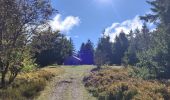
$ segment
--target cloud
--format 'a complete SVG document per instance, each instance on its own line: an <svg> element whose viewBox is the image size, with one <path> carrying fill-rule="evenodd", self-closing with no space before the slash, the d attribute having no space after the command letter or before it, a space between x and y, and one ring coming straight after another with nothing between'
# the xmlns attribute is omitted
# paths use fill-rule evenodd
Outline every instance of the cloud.
<svg viewBox="0 0 170 100"><path fill-rule="evenodd" d="M70 30L72 30L72 28L79 25L80 23L80 18L78 17L72 16L68 16L64 19L63 20L61 14L57 14L51 22L50 20L50 24L53 30L58 31L60 31L64 33L69 33Z"/></svg>
<svg viewBox="0 0 170 100"><path fill-rule="evenodd" d="M71 36L66 36L67 40L70 40Z"/></svg>
<svg viewBox="0 0 170 100"><path fill-rule="evenodd" d="M136 16L132 19L126 20L120 23L112 23L112 25L106 28L105 31L105 35L109 35L111 37L111 41L114 42L116 35L117 37L122 30L126 33L124 34L129 34L129 32L131 29L134 30L137 28L140 29L142 29L143 21L140 20L139 16ZM153 24L151 23L152 24L148 24L149 29L150 28L153 28Z"/></svg>

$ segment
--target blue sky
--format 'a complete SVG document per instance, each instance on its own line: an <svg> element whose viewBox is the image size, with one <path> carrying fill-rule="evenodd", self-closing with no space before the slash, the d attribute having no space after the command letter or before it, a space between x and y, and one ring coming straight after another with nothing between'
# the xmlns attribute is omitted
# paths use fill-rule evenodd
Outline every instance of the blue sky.
<svg viewBox="0 0 170 100"><path fill-rule="evenodd" d="M112 40L110 41L114 41L115 34L116 35L118 35L119 31L124 30L127 34L129 29L139 27L137 28L141 28L141 22L138 17L139 15L143 15L148 12L150 11L150 7L146 2L146 0L52 0L52 3L53 7L59 11L59 14L55 15L52 24L55 30L59 30L63 32L62 33L67 35L67 36L72 38L76 49L77 50L79 49L82 42L86 42L88 38L89 39L95 44L97 43L99 36L100 38L102 33L106 28L105 34L106 34L110 35Z"/></svg>

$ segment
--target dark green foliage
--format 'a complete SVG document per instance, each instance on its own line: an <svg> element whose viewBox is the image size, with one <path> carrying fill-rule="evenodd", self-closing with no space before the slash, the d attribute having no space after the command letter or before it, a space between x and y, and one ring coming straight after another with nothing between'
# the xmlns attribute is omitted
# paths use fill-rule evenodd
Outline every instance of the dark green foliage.
<svg viewBox="0 0 170 100"><path fill-rule="evenodd" d="M127 38L127 37L123 31L122 31L119 36L116 36L115 41L113 44L110 40L110 37L108 36L103 35L103 37L99 39L98 45L95 52L95 59L96 65L100 66L103 65L111 65L113 64L120 65L122 64L122 60L126 51L127 51L128 46L128 42L129 42Z"/></svg>
<svg viewBox="0 0 170 100"><path fill-rule="evenodd" d="M82 61L81 64L91 65L94 64L94 50L93 43L89 40L88 39L87 43L82 43L79 53L79 57L80 57Z"/></svg>
<svg viewBox="0 0 170 100"><path fill-rule="evenodd" d="M101 38L100 38L96 49L95 52L95 63L98 67L105 64L109 64L110 65L111 64L112 54L112 43L110 41L110 37L109 36L105 36L105 35Z"/></svg>
<svg viewBox="0 0 170 100"><path fill-rule="evenodd" d="M168 78L169 76L168 74L170 70L169 69L169 64L168 66L169 60L168 56L169 56L168 50L168 46L166 38L167 38L166 34L164 33L166 33L164 29L158 29L157 31L153 32L152 43L152 47L145 51L138 53L138 57L140 61L138 64L138 66L143 67L141 66L146 66L150 69L150 73L151 71L153 75L154 73L157 77Z"/></svg>
<svg viewBox="0 0 170 100"><path fill-rule="evenodd" d="M33 51L31 52L35 53L35 58L37 63L41 66L47 66L47 65L56 63L57 64L63 64L64 59L69 56L73 54L72 53L74 49L73 44L71 39L69 40L63 35L58 32L52 32L50 28L49 30L42 32L41 32L36 36L33 37L32 45L32 49Z"/></svg>
<svg viewBox="0 0 170 100"><path fill-rule="evenodd" d="M130 76L136 78L141 78L145 80L151 79L155 78L155 74L151 74L150 69L149 69L146 67L140 67L142 68L138 67L133 67L133 70L130 72L129 73Z"/></svg>
<svg viewBox="0 0 170 100"><path fill-rule="evenodd" d="M121 65L122 61L122 57L123 58L126 51L128 47L128 40L124 32L122 31L119 36L116 37L115 42L113 45L113 53L112 60L112 64Z"/></svg>
<svg viewBox="0 0 170 100"><path fill-rule="evenodd" d="M143 52L147 50L151 47L152 43L151 38L151 34L145 23L144 24L142 30L136 29L134 32L131 30L128 37L129 37L129 46L127 51L126 51L124 59L123 59L125 64L136 65L139 61L138 56L137 58L138 53L139 53Z"/></svg>
<svg viewBox="0 0 170 100"><path fill-rule="evenodd" d="M159 51L157 50L161 50L162 51L164 47L163 46L163 41L157 41L160 40L156 37L157 32L156 31L152 32L150 32L145 23L144 23L143 27L141 31L136 30L135 32L131 31L129 37L129 43L128 52L127 50L126 54L124 58L124 61L128 64L135 66L137 66L141 68L138 73L140 75L135 75L138 76L145 77L144 80L148 76L149 79L151 77L149 75L144 76L142 75L143 73L143 69L147 69L149 71L147 73L152 75L152 77L154 77L158 75L158 74L163 72L163 67L165 66L160 66L162 65L157 63L162 61L160 60L163 60L163 58L159 58L157 54L155 54ZM161 45L157 46L155 46L159 44ZM161 56L163 57L162 53ZM160 48L162 49L159 49Z"/></svg>
<svg viewBox="0 0 170 100"><path fill-rule="evenodd" d="M141 19L143 19L147 21L154 22L158 21L159 20L161 21L157 22L165 25L169 25L170 23L170 19L169 21L170 17L170 1L168 0L151 0L147 2L153 7L151 9L154 14L147 14L146 16L142 16Z"/></svg>
<svg viewBox="0 0 170 100"><path fill-rule="evenodd" d="M151 4L152 8L151 9L154 14L150 14L140 18L143 19L147 21L156 22L157 22L157 26L158 24L156 31L152 32L151 38L151 42L149 43L150 47L148 48L143 52L138 53L138 57L140 61L139 64L139 66L147 66L150 70L153 73L159 78L169 78L170 74L170 34L169 36L170 28L170 1L168 0L153 0L155 1L150 1L147 3Z"/></svg>

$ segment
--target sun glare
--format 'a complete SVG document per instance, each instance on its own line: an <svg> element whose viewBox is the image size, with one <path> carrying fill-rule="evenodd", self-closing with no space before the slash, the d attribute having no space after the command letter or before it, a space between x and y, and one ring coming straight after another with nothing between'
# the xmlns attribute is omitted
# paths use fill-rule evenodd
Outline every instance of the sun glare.
<svg viewBox="0 0 170 100"><path fill-rule="evenodd" d="M112 2L112 0L95 0L95 2L97 2L101 4L111 4Z"/></svg>

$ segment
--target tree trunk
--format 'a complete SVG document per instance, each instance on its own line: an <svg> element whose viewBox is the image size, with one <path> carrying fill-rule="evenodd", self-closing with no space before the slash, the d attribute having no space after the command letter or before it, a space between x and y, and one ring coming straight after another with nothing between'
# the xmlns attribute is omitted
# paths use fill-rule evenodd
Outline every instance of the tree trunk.
<svg viewBox="0 0 170 100"><path fill-rule="evenodd" d="M2 72L1 83L1 87L4 88L5 88L6 84L5 77L6 77L6 73L4 72Z"/></svg>
<svg viewBox="0 0 170 100"><path fill-rule="evenodd" d="M9 79L8 85L10 85L15 79L17 75L17 72L16 74L11 76Z"/></svg>
<svg viewBox="0 0 170 100"><path fill-rule="evenodd" d="M8 65L9 65L8 63L4 70L2 70L1 75L2 73L1 82L1 87L4 88L6 87L6 75L8 71Z"/></svg>

